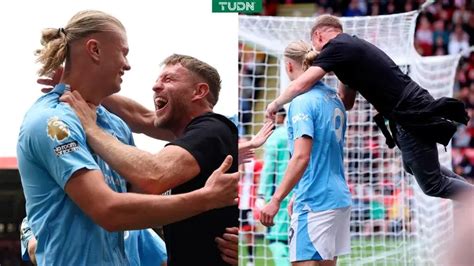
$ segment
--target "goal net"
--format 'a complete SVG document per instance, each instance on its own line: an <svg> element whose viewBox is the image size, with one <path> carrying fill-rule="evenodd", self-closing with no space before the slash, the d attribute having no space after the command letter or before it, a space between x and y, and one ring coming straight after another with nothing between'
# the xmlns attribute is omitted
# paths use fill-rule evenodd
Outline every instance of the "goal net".
<svg viewBox="0 0 474 266"><path fill-rule="evenodd" d="M348 112L348 128L346 133L345 162L346 177L352 194L353 201L351 219L351 240L352 250L350 255L339 258L338 265L429 265L439 263L443 257L446 249L443 245L452 233L452 207L450 201L425 196L416 183L415 179L403 170L399 148L388 149L383 136L372 120L375 111L360 94L353 109ZM283 51L287 44L295 40L304 40L310 42L310 31L315 18L288 17L239 16L239 114L241 135L250 137L256 134L263 124L265 106L271 102L288 84L282 57ZM459 55L451 56L420 57L413 48L413 41L418 10L406 13L391 15L364 17L342 18L343 26L346 33L360 37L376 45L386 52L397 64L417 82L432 93L434 97L451 96L456 68L459 60ZM255 221L253 228L241 231L239 255L239 265L290 265L280 263L272 253L267 229ZM246 166L247 176L254 176L248 191L255 191L249 194L255 200L259 184L259 169ZM439 148L440 163L451 169L450 146ZM265 149L261 147L257 152L256 160L268 165L276 161L263 161ZM253 223L251 215L245 214L240 217L241 225ZM338 81L333 75L324 79L331 86L336 87ZM269 189L274 190L274 185L267 185Z"/></svg>

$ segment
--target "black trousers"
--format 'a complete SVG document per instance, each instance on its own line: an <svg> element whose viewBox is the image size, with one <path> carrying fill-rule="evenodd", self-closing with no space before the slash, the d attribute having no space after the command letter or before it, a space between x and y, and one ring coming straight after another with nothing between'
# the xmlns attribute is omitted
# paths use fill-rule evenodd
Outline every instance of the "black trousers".
<svg viewBox="0 0 474 266"><path fill-rule="evenodd" d="M453 199L469 191L474 193L474 186L469 183L462 177L458 175L446 168L440 165L438 157L437 144L431 141L427 141L404 130L401 126L397 125L397 131L396 135L397 143L402 153L402 157L405 170L416 177L417 182L424 193L429 196Z"/></svg>

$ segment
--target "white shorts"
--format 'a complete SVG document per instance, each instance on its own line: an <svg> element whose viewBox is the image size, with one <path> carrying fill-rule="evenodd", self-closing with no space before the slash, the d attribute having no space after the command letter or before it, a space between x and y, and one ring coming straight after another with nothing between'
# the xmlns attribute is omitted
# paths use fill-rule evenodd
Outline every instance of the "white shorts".
<svg viewBox="0 0 474 266"><path fill-rule="evenodd" d="M351 206L319 212L314 212L294 213L291 218L291 225L289 233L290 259L291 262L314 260L318 261L323 260L334 260L335 256L345 255L350 253L350 222Z"/></svg>

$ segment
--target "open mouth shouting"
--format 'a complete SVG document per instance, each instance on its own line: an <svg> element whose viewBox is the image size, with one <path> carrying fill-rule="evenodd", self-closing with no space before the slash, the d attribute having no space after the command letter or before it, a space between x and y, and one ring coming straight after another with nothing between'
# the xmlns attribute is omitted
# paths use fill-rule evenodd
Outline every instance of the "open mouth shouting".
<svg viewBox="0 0 474 266"><path fill-rule="evenodd" d="M162 97L158 96L154 98L155 107L156 111L160 111L165 108L168 102L168 100Z"/></svg>

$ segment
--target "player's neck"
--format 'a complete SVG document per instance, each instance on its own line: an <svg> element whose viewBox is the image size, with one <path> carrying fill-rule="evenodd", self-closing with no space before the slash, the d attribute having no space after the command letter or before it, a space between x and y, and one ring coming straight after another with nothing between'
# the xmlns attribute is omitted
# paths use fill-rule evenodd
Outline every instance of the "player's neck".
<svg viewBox="0 0 474 266"><path fill-rule="evenodd" d="M101 95L101 88L99 88L98 83L91 79L85 79L84 76L88 76L81 73L65 74L61 80L61 83L69 84L72 91L77 90L81 95L85 101L93 104L97 106L106 97Z"/></svg>

